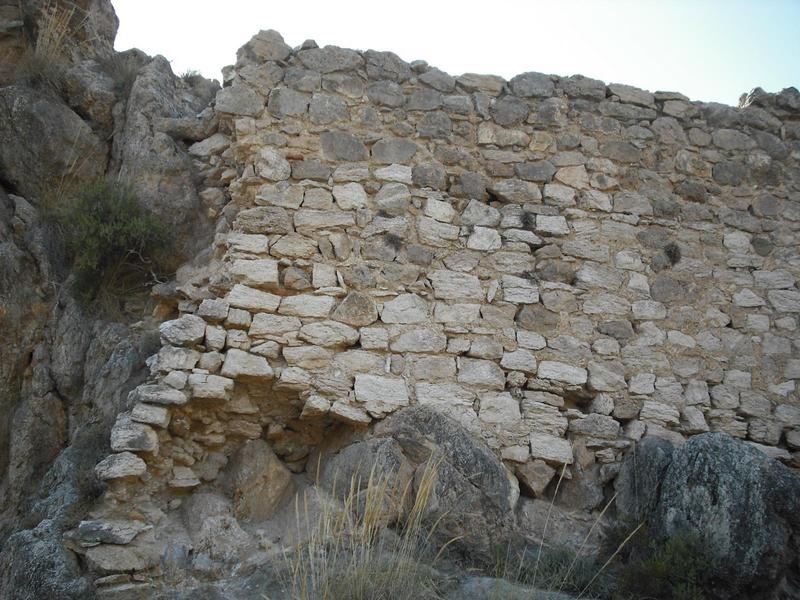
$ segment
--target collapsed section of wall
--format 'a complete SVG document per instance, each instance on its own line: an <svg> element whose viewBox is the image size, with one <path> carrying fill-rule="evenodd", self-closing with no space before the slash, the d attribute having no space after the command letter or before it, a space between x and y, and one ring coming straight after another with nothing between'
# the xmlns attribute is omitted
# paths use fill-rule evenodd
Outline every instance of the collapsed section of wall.
<svg viewBox="0 0 800 600"><path fill-rule="evenodd" d="M189 149L206 176L202 200L217 224L217 239L202 266L185 266L165 306L173 300L182 315L162 326L164 345L150 363L154 381L138 389L112 432L113 454L98 466L98 475L112 482L102 514L116 515L145 498L161 511L175 509L188 489L231 487L221 473L243 440L265 438L292 471L303 472L310 453L336 422L362 428L409 404L429 405L457 420L497 452L526 493L541 496L559 467L569 464L564 503L587 512L598 507L626 449L646 434L680 441L710 429L748 440L770 455L793 464L800 460L800 331L800 243L800 95L793 87L778 94L752 93L742 108L692 102L678 93L650 92L591 79L526 73L512 79L470 74L455 78L421 62L407 64L391 53L305 45L294 51L274 32L261 32L242 48L215 103L221 130ZM90 564L100 572L132 569L105 568L103 544L89 549Z"/></svg>

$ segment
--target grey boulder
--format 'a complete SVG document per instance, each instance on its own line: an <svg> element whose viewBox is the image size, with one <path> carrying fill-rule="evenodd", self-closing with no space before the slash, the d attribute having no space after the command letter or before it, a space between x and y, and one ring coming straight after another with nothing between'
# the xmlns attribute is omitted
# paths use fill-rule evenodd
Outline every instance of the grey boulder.
<svg viewBox="0 0 800 600"><path fill-rule="evenodd" d="M704 552L712 564L709 575L716 594L721 598L749 598L796 597L798 580L797 564L800 533L800 475L746 443L721 433L708 433L693 437L680 448L670 449L667 443L646 440L627 456L616 484L621 504L617 507L645 520L652 535L663 540L682 530L697 534ZM630 494L638 488L639 501L636 505Z"/></svg>

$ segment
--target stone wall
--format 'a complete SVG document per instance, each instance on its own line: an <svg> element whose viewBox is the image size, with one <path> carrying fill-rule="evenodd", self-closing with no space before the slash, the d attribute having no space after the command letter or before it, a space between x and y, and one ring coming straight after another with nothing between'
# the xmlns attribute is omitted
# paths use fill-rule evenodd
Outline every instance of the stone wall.
<svg viewBox="0 0 800 600"><path fill-rule="evenodd" d="M275 32L261 32L241 49L215 104L220 130L188 149L205 176L201 197L217 228L213 248L179 272L177 285L159 288L164 315L176 307L181 315L162 324L163 348L149 362L153 381L135 390L112 432L112 454L96 470L111 485L97 516L116 516L144 498L166 513L180 505L188 489L227 489L221 471L246 439L264 438L292 472L303 472L310 454L338 424L363 428L406 405L431 405L460 422L497 452L526 495L542 495L558 469L568 464L561 500L568 507L590 511L603 504L603 486L614 478L623 453L645 435L677 441L710 429L748 440L770 455L795 465L800 459L800 331L800 167L800 95L793 87L778 94L751 93L740 108L694 102L675 92L650 92L586 78L525 73L512 79L470 74L454 78L422 62L407 64L391 53L316 47L312 41L293 51ZM90 566L101 573L107 570L102 545L88 549Z"/></svg>

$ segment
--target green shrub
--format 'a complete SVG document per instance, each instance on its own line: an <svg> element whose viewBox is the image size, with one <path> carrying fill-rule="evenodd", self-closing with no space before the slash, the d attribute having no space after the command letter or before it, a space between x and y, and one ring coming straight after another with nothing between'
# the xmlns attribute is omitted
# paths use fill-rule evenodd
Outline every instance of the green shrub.
<svg viewBox="0 0 800 600"><path fill-rule="evenodd" d="M620 592L634 598L646 598L656 600L704 600L706 596L704 590L709 583L706 574L712 562L703 552L699 539L696 534L687 530L681 530L663 543L643 537L638 544L633 546L627 561L617 569L618 582Z"/></svg>
<svg viewBox="0 0 800 600"><path fill-rule="evenodd" d="M199 71L192 69L188 69L179 75L180 79L181 79L189 85L193 85L199 81L203 79L202 75Z"/></svg>
<svg viewBox="0 0 800 600"><path fill-rule="evenodd" d="M168 233L163 223L141 206L132 190L128 186L107 181L102 181L82 187L63 197L51 212L64 239L74 274L74 290L79 299L88 302L96 299L101 290L121 298L142 291L168 270Z"/></svg>
<svg viewBox="0 0 800 600"><path fill-rule="evenodd" d="M675 242L671 242L666 244L663 250L665 255L669 262L672 266L676 265L680 261L682 257L682 253L680 247Z"/></svg>

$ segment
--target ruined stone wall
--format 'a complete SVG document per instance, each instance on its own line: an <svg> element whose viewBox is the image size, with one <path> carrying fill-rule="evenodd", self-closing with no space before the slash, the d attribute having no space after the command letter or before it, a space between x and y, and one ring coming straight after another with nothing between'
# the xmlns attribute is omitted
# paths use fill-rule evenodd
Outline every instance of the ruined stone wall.
<svg viewBox="0 0 800 600"><path fill-rule="evenodd" d="M162 325L163 348L150 362L153 380L133 393L111 436L114 454L98 466L98 474L112 482L106 505L120 508L134 496L154 498L167 511L188 488L226 486L218 474L244 440L264 437L293 472L304 471L309 455L336 423L362 428L409 404L431 405L463 424L495 450L528 493L541 495L560 465L569 465L563 502L586 511L597 508L625 450L646 434L680 440L710 429L748 440L782 461L797 462L800 445L800 331L800 167L800 95L793 87L777 95L754 91L741 108L694 102L675 92L650 92L586 78L525 73L512 79L469 74L454 78L420 61L408 65L390 53L305 45L293 51L275 32L262 32L243 48L215 102L220 131L189 148L206 176L202 200L218 227L214 245L204 257L182 269L172 291L162 289L165 311L172 301L182 316Z"/></svg>

